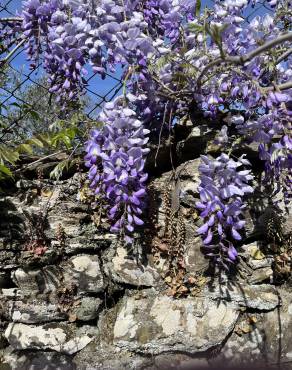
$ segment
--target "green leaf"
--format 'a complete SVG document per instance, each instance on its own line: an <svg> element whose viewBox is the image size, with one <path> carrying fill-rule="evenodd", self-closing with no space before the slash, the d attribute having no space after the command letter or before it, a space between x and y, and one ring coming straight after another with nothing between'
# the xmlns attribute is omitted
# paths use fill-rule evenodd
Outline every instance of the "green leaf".
<svg viewBox="0 0 292 370"><path fill-rule="evenodd" d="M33 119L38 120L40 120L40 116L37 112L33 110L29 110L29 113Z"/></svg>
<svg viewBox="0 0 292 370"><path fill-rule="evenodd" d="M190 31L193 32L201 32L205 29L204 28L202 25L194 23L190 23L189 26L188 25Z"/></svg>
<svg viewBox="0 0 292 370"><path fill-rule="evenodd" d="M201 5L201 0L197 0L196 3L195 11L195 15L198 17L200 15Z"/></svg>
<svg viewBox="0 0 292 370"><path fill-rule="evenodd" d="M4 176L5 177L12 177L13 175L10 169L4 165L2 164L0 164L0 178L2 173Z"/></svg>
<svg viewBox="0 0 292 370"><path fill-rule="evenodd" d="M35 138L38 139L46 146L51 146L52 144L52 137L48 134L40 134Z"/></svg>
<svg viewBox="0 0 292 370"><path fill-rule="evenodd" d="M15 163L19 158L19 153L16 151L11 149L6 146L2 145L4 146L0 146L0 161L3 163L5 161L9 162L10 164L14 165Z"/></svg>
<svg viewBox="0 0 292 370"><path fill-rule="evenodd" d="M19 108L23 107L19 104L20 103L14 102L10 104L10 106L14 106L18 108Z"/></svg>
<svg viewBox="0 0 292 370"><path fill-rule="evenodd" d="M151 73L156 72L156 73L160 71L164 66L172 60L172 55L168 54L165 55L157 59L156 63L153 63L155 64L149 66L149 69Z"/></svg>
<svg viewBox="0 0 292 370"><path fill-rule="evenodd" d="M64 169L68 169L70 165L68 160L67 159L61 162L57 165L55 167L50 173L50 178L57 179L55 180L59 180L63 173Z"/></svg>
<svg viewBox="0 0 292 370"><path fill-rule="evenodd" d="M71 141L71 138L68 136L64 135L63 138L63 140L62 140L68 150L69 149L72 147Z"/></svg>
<svg viewBox="0 0 292 370"><path fill-rule="evenodd" d="M34 145L38 147L43 148L44 146L43 142L39 139L37 137L33 137L26 142L29 144Z"/></svg>
<svg viewBox="0 0 292 370"><path fill-rule="evenodd" d="M26 153L31 154L33 153L33 149L32 149L31 145L24 143L25 144L20 144L17 149L18 149L18 152L21 153Z"/></svg>

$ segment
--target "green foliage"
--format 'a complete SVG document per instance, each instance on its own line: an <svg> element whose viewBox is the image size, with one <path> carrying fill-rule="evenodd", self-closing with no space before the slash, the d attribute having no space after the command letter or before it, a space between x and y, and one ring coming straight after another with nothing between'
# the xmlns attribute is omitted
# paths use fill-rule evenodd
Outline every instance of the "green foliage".
<svg viewBox="0 0 292 370"><path fill-rule="evenodd" d="M201 0L197 0L196 3L195 15L198 17L200 13L201 7Z"/></svg>
<svg viewBox="0 0 292 370"><path fill-rule="evenodd" d="M224 52L222 44L222 34L226 29L228 26L228 24L224 24L220 26L219 26L215 24L210 26L207 23L206 25L206 33L210 35L212 39L218 47L220 51L221 57L224 58Z"/></svg>
<svg viewBox="0 0 292 370"><path fill-rule="evenodd" d="M55 167L51 172L50 174L50 178L54 179L59 180L61 176L62 176L64 171L67 171L75 165L76 165L78 160L75 158L71 159L70 155L68 158L62 161L57 165Z"/></svg>
<svg viewBox="0 0 292 370"><path fill-rule="evenodd" d="M171 54L166 54L157 59L156 63L153 63L153 64L149 66L149 71L152 73L159 73L160 70L165 66L172 61L173 57Z"/></svg>
<svg viewBox="0 0 292 370"><path fill-rule="evenodd" d="M4 145L0 145L0 180L2 180L12 176L12 172L8 165L10 165L14 166L19 158L19 153L16 151L11 149L5 145L3 144Z"/></svg>
<svg viewBox="0 0 292 370"><path fill-rule="evenodd" d="M221 57L224 58L224 51L222 45L222 35L228 26L228 24L218 25L214 24L210 25L207 23L205 19L204 18L204 22L202 24L198 23L191 23L189 26L189 30L192 32L197 33L201 33L209 35L214 43L217 45L220 51Z"/></svg>
<svg viewBox="0 0 292 370"><path fill-rule="evenodd" d="M52 172L52 177L59 178L64 170L68 170L73 165L75 160L72 155L76 150L87 135L89 130L93 125L83 112L84 102L83 106L77 108L70 113L65 114L61 107L51 101L51 97L46 87L46 83L44 79L40 79L37 83L24 88L20 88L21 82L18 75L12 74L7 68L0 70L0 87L3 86L2 101L5 101L5 89L8 91L15 91L16 100L8 103L0 104L0 181L13 177L14 171L19 162L23 156L27 156L36 155L44 158L60 151L68 155L67 159L61 162Z"/></svg>

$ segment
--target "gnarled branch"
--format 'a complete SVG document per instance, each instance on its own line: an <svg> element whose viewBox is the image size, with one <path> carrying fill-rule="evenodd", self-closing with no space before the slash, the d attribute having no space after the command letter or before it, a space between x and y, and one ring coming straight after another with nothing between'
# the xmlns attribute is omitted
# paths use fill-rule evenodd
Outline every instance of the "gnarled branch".
<svg viewBox="0 0 292 370"><path fill-rule="evenodd" d="M222 64L232 64L243 65L257 56L274 47L284 42L288 41L292 41L292 32L279 35L276 39L271 40L267 42L261 46L250 52L245 55L239 56L227 56L224 58L220 57L214 60L207 65L203 70L199 76L197 82L198 86L202 86L202 78L212 67L221 65Z"/></svg>

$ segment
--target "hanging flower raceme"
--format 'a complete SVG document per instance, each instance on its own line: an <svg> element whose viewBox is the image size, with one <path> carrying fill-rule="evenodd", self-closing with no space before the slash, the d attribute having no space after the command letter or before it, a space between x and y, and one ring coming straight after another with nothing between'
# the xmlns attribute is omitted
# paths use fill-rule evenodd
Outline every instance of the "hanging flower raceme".
<svg viewBox="0 0 292 370"><path fill-rule="evenodd" d="M233 118L235 125L239 132L241 134L250 141L258 143L259 158L264 161L265 170L264 183L274 190L274 195L282 189L283 191L284 201L288 204L292 196L291 177L292 166L291 157L292 142L291 135L291 112L288 110L291 99L287 93L270 92L267 97L263 102L266 109L266 113L257 116L253 119L245 120L243 116L236 120Z"/></svg>
<svg viewBox="0 0 292 370"><path fill-rule="evenodd" d="M287 200L291 194L291 113L292 107L290 35L287 25L289 20L288 1L267 0L267 4L276 9L268 14L255 15L246 23L246 10L258 0L216 0L212 9L202 9L200 1L188 0L101 0L97 2L89 0L27 0L23 3L22 22L22 32L26 41L25 46L33 66L40 60L48 73L51 90L65 103L77 99L84 90L86 69L90 65L94 73L100 74L102 78L122 67L123 71L121 79L126 90L132 94L126 98L130 105L126 106L123 97L107 104L99 117L105 126L93 131L87 145L86 159L92 188L98 196L105 200L109 217L112 221L112 230L121 234L130 242L136 225L142 224L141 215L145 194L145 182L147 177L144 171L146 136L147 132L142 125L150 124L153 135L163 135L164 123L169 122L169 127L182 118L190 118L191 123L197 124L196 116L204 115L212 131L214 127L210 120L223 118L227 124L216 136L215 143L221 151L232 151L237 142L258 143L259 157L265 164L265 184L281 190ZM247 184L252 178L249 170L241 170L240 166L250 164L242 157L236 161L223 154L215 159L202 156L200 193L201 201L197 204L205 224L197 231L203 236L205 247L217 262L225 264L236 260L236 251L232 241L241 239L240 231L244 226L242 211L245 206L243 197L253 189ZM5 36L1 26L0 33L6 39L4 47L14 35L9 32ZM17 37L21 34L16 26ZM273 48L269 46L274 39Z"/></svg>
<svg viewBox="0 0 292 370"><path fill-rule="evenodd" d="M23 10L21 14L23 19L22 26L23 33L27 40L25 47L28 57L31 62L31 68L34 69L42 52L43 52L43 48L46 48L48 31L51 18L54 13L58 8L58 0L51 0L47 2L42 2L38 0L28 0L23 3Z"/></svg>
<svg viewBox="0 0 292 370"><path fill-rule="evenodd" d="M136 225L143 225L141 217L146 191L145 183L148 175L144 173L145 156L149 151L145 146L148 140L146 136L150 131L143 128L142 122L137 117L135 112L126 105L123 97L117 97L114 102L106 103L104 109L99 118L103 122L104 126L100 129L96 129L91 132L91 136L87 144L86 164L89 168L89 174L90 186L98 197L106 199L108 215L112 222L111 232L119 233L125 240L128 244L132 242L132 235Z"/></svg>
<svg viewBox="0 0 292 370"><path fill-rule="evenodd" d="M248 183L253 177L250 170L237 170L243 165L250 165L249 161L242 156L236 161L232 159L226 154L221 154L217 159L211 159L203 155L201 157L202 163L199 167L201 183L199 187L200 197L200 201L196 205L201 212L204 223L196 232L202 236L207 255L214 258L215 262L227 267L228 263L232 263L236 260L237 252L233 244L233 240L241 240L240 230L244 228L245 222L242 217L242 213L245 207L243 196L253 192L253 188Z"/></svg>
<svg viewBox="0 0 292 370"><path fill-rule="evenodd" d="M50 91L56 94L58 100L64 101L67 99L71 100L76 100L80 94L84 91L85 82L83 78L88 72L84 67L87 61L83 50L86 37L86 33L90 28L85 18L86 15L74 16L69 19L65 11L58 10L52 17L48 36L50 43L45 54L44 67L48 74L51 87ZM80 13L77 8L76 12Z"/></svg>

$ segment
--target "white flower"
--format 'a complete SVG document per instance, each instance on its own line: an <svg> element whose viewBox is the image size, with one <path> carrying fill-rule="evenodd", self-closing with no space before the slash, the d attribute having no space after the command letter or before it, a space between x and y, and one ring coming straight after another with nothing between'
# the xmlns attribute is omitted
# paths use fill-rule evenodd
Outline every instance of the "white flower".
<svg viewBox="0 0 292 370"><path fill-rule="evenodd" d="M273 18L268 14L266 15L265 16L263 20L263 24L264 28L268 29L269 28L273 25Z"/></svg>

